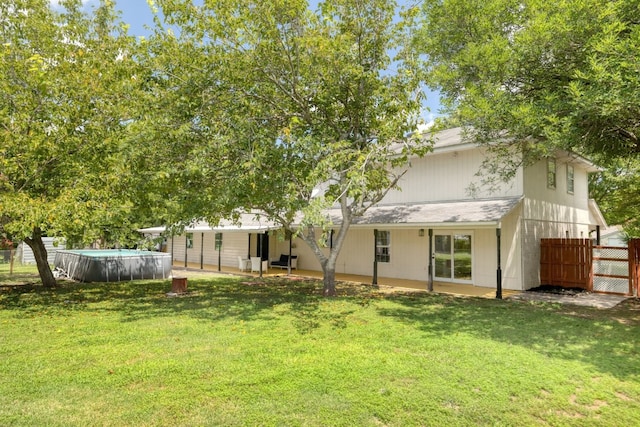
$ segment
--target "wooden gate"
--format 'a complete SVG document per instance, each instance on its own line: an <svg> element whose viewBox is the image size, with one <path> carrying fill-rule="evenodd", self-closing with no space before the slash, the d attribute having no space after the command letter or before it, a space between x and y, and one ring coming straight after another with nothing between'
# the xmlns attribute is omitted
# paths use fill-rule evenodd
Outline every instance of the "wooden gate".
<svg viewBox="0 0 640 427"><path fill-rule="evenodd" d="M590 291L592 282L592 253L593 247L590 239L562 239L549 238L545 239L541 239L541 259L540 280L542 285L552 285L565 287L580 288Z"/></svg>
<svg viewBox="0 0 640 427"><path fill-rule="evenodd" d="M630 239L628 247L594 246L589 239L541 239L541 258L540 279L541 285L550 285L580 288L590 291L597 292L640 296L640 239Z"/></svg>
<svg viewBox="0 0 640 427"><path fill-rule="evenodd" d="M632 292L636 297L640 296L640 239L631 239L628 243L628 250L629 268L630 284Z"/></svg>

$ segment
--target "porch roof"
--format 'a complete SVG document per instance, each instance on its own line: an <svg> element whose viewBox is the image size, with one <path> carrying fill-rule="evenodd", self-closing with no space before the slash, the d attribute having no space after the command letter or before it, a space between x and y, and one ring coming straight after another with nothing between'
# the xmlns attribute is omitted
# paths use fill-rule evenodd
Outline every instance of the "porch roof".
<svg viewBox="0 0 640 427"><path fill-rule="evenodd" d="M358 228L371 228L376 226L395 227L441 227L457 228L468 227L497 227L502 219L515 208L523 197L480 199L476 200L436 202L413 204L383 205L370 208L362 217L355 218L352 226ZM215 226L203 221L185 227L184 232L253 232L257 233L281 228L281 225L254 214L242 214L238 222L227 220L222 220ZM337 225L343 221L339 209L335 208L327 211L333 223ZM162 234L167 228L163 226L140 229L138 231L145 234Z"/></svg>
<svg viewBox="0 0 640 427"><path fill-rule="evenodd" d="M361 217L354 219L353 226L358 227L383 225L389 227L441 227L445 226L458 228L463 227L496 227L504 217L514 209L522 199L522 197L483 199L474 200L441 202L374 206ZM341 222L339 209L332 209L330 214L333 222L337 224Z"/></svg>
<svg viewBox="0 0 640 427"><path fill-rule="evenodd" d="M262 232L281 228L281 226L273 222L260 217L259 214L245 213L240 215L239 220L235 221L226 219L221 220L217 225L212 225L205 221L199 221L189 225L184 228L184 232L209 232L213 231L218 232ZM160 234L167 230L165 226L154 227L139 229L138 231L144 234Z"/></svg>

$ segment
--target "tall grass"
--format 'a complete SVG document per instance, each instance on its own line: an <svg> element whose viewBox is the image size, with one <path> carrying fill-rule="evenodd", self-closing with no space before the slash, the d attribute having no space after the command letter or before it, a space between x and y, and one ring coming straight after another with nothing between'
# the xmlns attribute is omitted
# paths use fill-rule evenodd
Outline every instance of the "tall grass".
<svg viewBox="0 0 640 427"><path fill-rule="evenodd" d="M509 425L626 426L636 424L640 416L640 356L638 346L640 319L633 303L614 310L604 310L414 293L381 294L367 286L341 285L339 298L323 299L320 282L277 279L263 281L226 277L190 276L188 295L168 298L169 281L145 281L115 284L62 284L58 289L46 290L38 286L8 284L6 275L0 274L0 425L103 426L228 425L328 426Z"/></svg>

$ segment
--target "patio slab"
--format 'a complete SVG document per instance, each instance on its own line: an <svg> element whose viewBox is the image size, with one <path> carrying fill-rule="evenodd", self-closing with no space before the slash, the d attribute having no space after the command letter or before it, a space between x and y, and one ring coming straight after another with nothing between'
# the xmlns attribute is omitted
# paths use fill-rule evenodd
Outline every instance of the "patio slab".
<svg viewBox="0 0 640 427"><path fill-rule="evenodd" d="M629 297L621 295L616 295L592 293L582 293L574 295L563 295L539 292L529 292L525 291L508 297L512 299L526 301L536 301L553 303L568 304L605 309L613 308Z"/></svg>

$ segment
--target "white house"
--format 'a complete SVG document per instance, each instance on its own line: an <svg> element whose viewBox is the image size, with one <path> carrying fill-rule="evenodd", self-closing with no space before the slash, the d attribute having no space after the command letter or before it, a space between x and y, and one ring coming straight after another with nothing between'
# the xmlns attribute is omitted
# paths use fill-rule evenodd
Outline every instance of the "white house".
<svg viewBox="0 0 640 427"><path fill-rule="evenodd" d="M495 289L499 284L506 289L522 290L539 286L540 239L548 237L588 238L606 224L595 202L588 198L588 174L599 170L591 162L579 156L565 152L519 170L513 179L496 193L476 192L471 198L469 190L479 180L476 175L485 157L482 148L464 141L461 129L457 128L438 133L433 151L424 157L412 159L410 168L399 183L402 191L393 191L352 225L337 262L336 272L372 276L376 260L378 276L425 281L431 280L469 284ZM290 251L297 256L297 268L305 270L322 270L309 247L300 239L289 242L275 224L246 213L239 225L226 223L215 228L203 223L187 229L185 234L169 239L167 246L175 261L232 267L238 265L238 257L262 255L263 259L273 259ZM158 233L163 228L140 230L147 233Z"/></svg>

